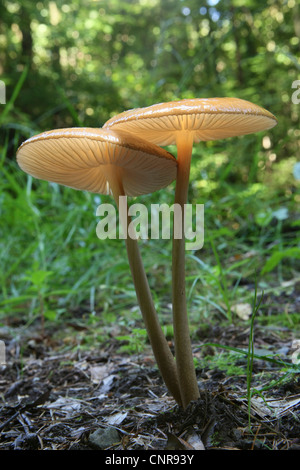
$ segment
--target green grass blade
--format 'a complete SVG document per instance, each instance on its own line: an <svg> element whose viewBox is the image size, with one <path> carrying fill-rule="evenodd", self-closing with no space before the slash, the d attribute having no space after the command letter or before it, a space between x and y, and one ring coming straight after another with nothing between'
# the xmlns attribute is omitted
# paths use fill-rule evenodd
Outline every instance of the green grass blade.
<svg viewBox="0 0 300 470"><path fill-rule="evenodd" d="M26 65L14 89L10 99L6 105L0 117L0 123L4 121L5 118L9 112L18 96L22 88L24 82L27 76L29 70L29 66L27 65Z"/></svg>

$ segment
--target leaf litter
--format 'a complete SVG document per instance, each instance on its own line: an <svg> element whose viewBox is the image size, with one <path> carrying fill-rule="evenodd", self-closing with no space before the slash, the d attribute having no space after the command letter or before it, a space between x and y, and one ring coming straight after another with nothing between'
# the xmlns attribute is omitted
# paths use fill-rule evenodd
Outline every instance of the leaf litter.
<svg viewBox="0 0 300 470"><path fill-rule="evenodd" d="M159 374L148 346L137 354L119 353L119 343L114 337L87 351L77 347L66 347L53 340L55 333L52 328L45 336L28 341L22 335L22 329L18 332L5 329L6 363L0 367L0 450L86 450L99 449L116 450L213 450L217 449L242 450L281 450L300 449L300 383L299 374L288 374L288 380L279 380L286 372L275 363L265 361L263 356L254 361L251 386L253 391L250 408L247 404L247 374L230 375L216 364L211 365L202 360L207 354L216 355L215 343L246 349L249 330L243 326L232 325L226 328L210 325L204 332L200 329L194 336L194 353L198 363L197 375L202 397L196 402L192 402L186 410L179 408L167 392ZM294 339L293 331L286 328L283 335L273 328L258 328L255 335L256 347L264 351L283 351L289 357ZM240 366L246 370L246 358L239 358ZM273 381L275 387L266 387Z"/></svg>

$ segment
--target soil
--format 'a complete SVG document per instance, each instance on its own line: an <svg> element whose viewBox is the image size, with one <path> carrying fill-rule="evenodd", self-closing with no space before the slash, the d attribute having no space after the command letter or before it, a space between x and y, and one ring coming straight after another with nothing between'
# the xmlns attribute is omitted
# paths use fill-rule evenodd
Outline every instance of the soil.
<svg viewBox="0 0 300 470"><path fill-rule="evenodd" d="M86 328L75 323L64 327L63 336L51 325L42 332L36 326L25 329L20 325L1 328L1 335L6 345L6 364L0 367L0 450L92 450L96 448L116 451L141 450L293 450L300 450L300 377L273 363L260 359L254 360L251 389L262 387L274 380L274 387L253 395L250 412L248 407L246 374L231 375L214 365L212 369L207 365L196 368L201 394L200 400L191 403L186 410L181 409L168 394L158 372L148 346L139 354L120 353L120 341L112 334L96 348L85 350L77 344L79 331L84 337ZM235 325L225 328L209 326L195 334L194 354L199 358L217 353L211 342L247 349L249 337L249 327ZM289 361L294 338L293 332L286 328L255 328L255 345L260 349L282 352ZM240 365L245 368L246 358L240 358ZM94 440L97 435L101 437L100 441Z"/></svg>

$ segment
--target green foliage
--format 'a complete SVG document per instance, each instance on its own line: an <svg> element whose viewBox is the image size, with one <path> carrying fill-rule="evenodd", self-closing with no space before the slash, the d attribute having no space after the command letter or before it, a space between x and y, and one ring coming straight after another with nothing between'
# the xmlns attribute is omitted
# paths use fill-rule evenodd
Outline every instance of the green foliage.
<svg viewBox="0 0 300 470"><path fill-rule="evenodd" d="M210 371L215 369L223 371L229 376L241 376L245 374L245 368L240 365L241 360L243 357L243 355L232 351L226 351L218 354L212 355L206 355L204 359L200 361L195 365L198 367L207 367Z"/></svg>
<svg viewBox="0 0 300 470"><path fill-rule="evenodd" d="M296 247L288 249L281 251L277 251L273 253L266 263L262 270L262 274L272 271L283 259L288 258L296 259L300 259L300 248Z"/></svg>
<svg viewBox="0 0 300 470"><path fill-rule="evenodd" d="M299 105L292 103L292 83L299 78L300 7L295 0L262 2L257 0L209 1L143 0L78 1L42 0L38 2L3 0L0 4L0 78L6 85L7 104L0 107L0 318L17 315L34 318L42 312L50 318L67 317L73 308L82 305L91 323L100 311L105 323L114 323L118 311L134 326L140 320L137 312L131 312L136 300L123 243L118 240L99 241L96 236L96 208L102 202L111 202L110 198L80 192L31 178L20 171L15 160L16 151L21 142L33 134L50 129L75 126L101 126L109 117L126 109L150 105L157 102L193 97L236 96L264 106L278 117L278 126L266 133L194 145L189 202L205 203L205 242L202 251L187 253L187 283L190 317L194 325L209 318L236 320L233 308L237 302L251 302L253 284L257 271L265 291L280 289L283 282L295 280L299 271L299 169ZM168 240L148 240L141 243L142 254L157 308L166 325L170 316L170 261L171 245ZM173 203L174 184L167 189L138 199L145 203Z"/></svg>
<svg viewBox="0 0 300 470"><path fill-rule="evenodd" d="M125 343L119 348L121 352L132 353L130 354L135 354L139 353L144 350L147 338L147 333L145 329L137 328L133 328L132 332L130 334L126 335L117 336L116 339L121 342Z"/></svg>

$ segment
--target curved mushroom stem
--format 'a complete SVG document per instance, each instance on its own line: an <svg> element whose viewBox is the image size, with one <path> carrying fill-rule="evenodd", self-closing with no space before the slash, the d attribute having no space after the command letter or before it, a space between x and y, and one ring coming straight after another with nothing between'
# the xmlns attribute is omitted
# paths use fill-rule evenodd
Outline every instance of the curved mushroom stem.
<svg viewBox="0 0 300 470"><path fill-rule="evenodd" d="M189 330L185 288L185 249L184 226L184 206L187 202L190 167L193 143L193 134L188 132L178 136L177 143L177 163L178 161L175 197L175 204L179 204L181 208L181 220L182 234L181 238L176 239L173 236L172 264L172 288L173 310L174 341L175 345L175 355L183 407L186 408L190 401L198 399L200 395L196 377Z"/></svg>
<svg viewBox="0 0 300 470"><path fill-rule="evenodd" d="M163 379L169 391L180 406L182 406L180 391L175 360L160 325L151 294L140 253L137 240L131 238L127 232L125 239L129 263L138 301L140 307L147 332L157 364ZM119 208L119 197L125 195L121 177L118 177L116 169L109 169L108 167L106 174L113 196L118 208ZM126 209L126 220L122 220L122 215L120 211L121 224L125 227L129 227L130 219Z"/></svg>

